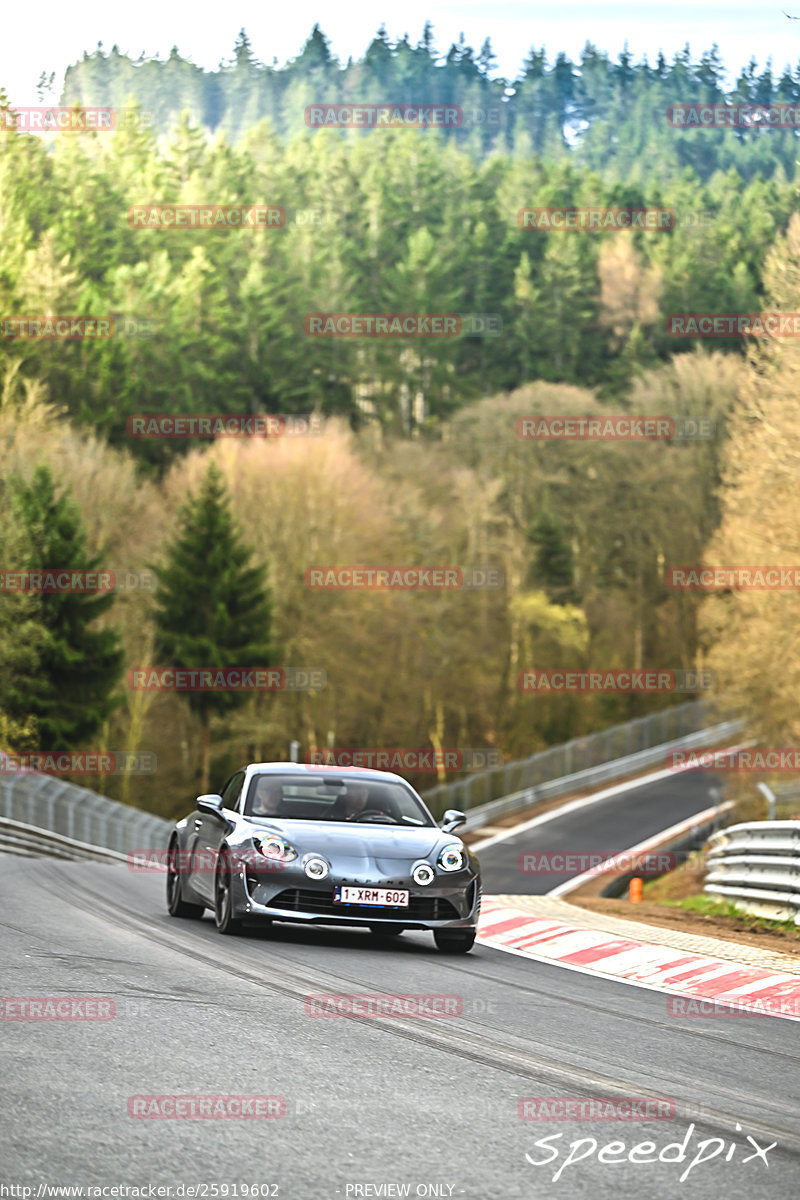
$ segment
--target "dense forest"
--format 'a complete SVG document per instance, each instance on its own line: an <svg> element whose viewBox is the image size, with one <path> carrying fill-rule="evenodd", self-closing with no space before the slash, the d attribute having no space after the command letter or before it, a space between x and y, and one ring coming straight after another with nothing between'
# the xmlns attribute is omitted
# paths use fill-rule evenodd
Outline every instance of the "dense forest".
<svg viewBox="0 0 800 1200"><path fill-rule="evenodd" d="M167 133L185 110L195 124L236 144L253 125L266 118L277 137L288 139L308 131L308 106L315 104L419 104L459 106L459 120L444 136L481 158L496 153L569 160L610 180L654 184L690 169L703 181L732 169L744 179L770 179L780 167L790 178L795 172L797 126L782 129L686 130L677 138L667 116L673 104L748 105L797 104L800 99L800 67L775 74L770 65L759 71L755 61L740 71L733 87L725 85L725 67L715 46L694 60L688 47L669 64L660 53L655 63L635 62L627 50L616 61L588 42L577 63L561 52L550 62L544 49L531 49L513 81L497 77L490 39L476 52L461 39L440 56L435 47L433 26L427 24L416 46L406 36L393 44L382 26L361 59L341 64L333 55L323 31L316 25L299 56L285 65L259 63L244 29L239 35L230 60L220 62L218 71L204 71L173 49L167 60L129 58L114 47L106 54L101 45L66 72L60 99L61 104L106 105L123 110L133 96L158 132Z"/></svg>
<svg viewBox="0 0 800 1200"><path fill-rule="evenodd" d="M794 715L787 693L770 690L768 662L754 653L745 689L738 653L762 635L770 597L704 597L667 587L666 569L735 550L742 562L772 561L777 552L754 528L755 497L779 459L781 487L792 478L793 339L685 341L667 333L667 316L679 312L800 311L796 136L792 130L682 130L667 121L669 104L797 102L800 76L748 67L726 92L717 53L637 64L587 47L579 63L533 51L515 82L494 79L489 43L477 55L462 43L439 60L428 27L419 46L378 35L361 62L337 63L316 27L300 56L283 68L258 64L244 34L219 72L203 72L174 52L165 63L97 51L66 72L61 101L126 109L130 118L110 133L0 134L0 559L6 570L68 566L151 572L160 585L96 599L0 594L0 747L147 749L159 757L159 789L144 775L102 781L112 795L174 813L199 778L202 742L216 777L245 757L284 757L293 738L304 746L478 746L514 757L679 700L687 695L524 695L517 682L525 668L714 668L723 708L757 694L762 728L788 736ZM205 706L127 686L130 669L168 662L187 665L225 649L280 666L324 670L326 687ZM304 573L323 563L495 567L501 587L457 592L313 592ZM529 442L517 436L520 418L613 413L706 421L713 437L649 442ZM204 441L130 436L132 417L141 413L315 415L314 435ZM502 114L452 130L309 128L304 113L311 103L380 103L387 99ZM456 338L311 337L309 313L475 313L493 318L486 337L473 325ZM520 227L520 209L556 206L663 206L676 218L664 229L544 232ZM277 228L139 229L129 217L136 205L280 205L287 219ZM114 320L114 337L68 340L20 336L21 322L56 314ZM236 589L248 592L254 634L237 645L222 613ZM193 571L197 596L209 597L205 634L181 599ZM775 426L783 431L768 457L742 448ZM780 521L784 560L795 552L788 522Z"/></svg>

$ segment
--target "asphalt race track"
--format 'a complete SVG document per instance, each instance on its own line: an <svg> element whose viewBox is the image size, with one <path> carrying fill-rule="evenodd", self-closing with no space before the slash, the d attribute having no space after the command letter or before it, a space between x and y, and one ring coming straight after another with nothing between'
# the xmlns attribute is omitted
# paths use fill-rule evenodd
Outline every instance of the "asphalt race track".
<svg viewBox="0 0 800 1200"><path fill-rule="evenodd" d="M557 809L546 822L496 843L479 852L485 894L541 894L549 892L579 872L558 871L529 873L523 870L523 854L550 855L576 855L601 854L606 857L641 843L683 820L714 806L719 797L719 778L707 772L694 771L678 773L559 816Z"/></svg>
<svg viewBox="0 0 800 1200"><path fill-rule="evenodd" d="M3 1179L18 1187L20 1200L57 1195L57 1186L128 1186L127 1195L204 1196L276 1195L285 1200L407 1195L506 1200L531 1197L738 1200L792 1200L800 1194L800 1023L764 1017L675 1018L667 1015L665 995L501 953L480 945L464 958L437 954L430 935L406 932L392 948L380 948L365 932L283 926L233 939L219 936L208 917L200 923L171 920L164 908L164 875L111 866L0 857L2 996L112 998L117 1012L110 1021L4 1020L0 1023L0 1155ZM129 1116L131 1097L221 1095L283 1097L286 1115L270 1119L157 1119ZM459 1015L444 1017L320 1017L307 1014L307 997L324 993L445 995ZM525 1097L611 1097L624 1108L624 1097L661 1097L669 1119L593 1120L519 1119L518 1102ZM637 800L643 825L661 814L661 827L708 805L708 777L684 776L672 786L673 804L660 794L620 797L616 835L625 846L640 839L640 826L622 811ZM492 888L510 891L518 848L514 838L486 851ZM588 850L603 818L599 806L582 811L580 848ZM537 832L556 837L555 821Z"/></svg>

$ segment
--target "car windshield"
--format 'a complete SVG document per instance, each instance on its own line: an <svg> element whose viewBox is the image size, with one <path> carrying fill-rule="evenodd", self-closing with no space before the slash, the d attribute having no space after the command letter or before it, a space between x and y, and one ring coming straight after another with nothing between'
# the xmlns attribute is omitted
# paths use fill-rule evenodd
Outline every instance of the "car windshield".
<svg viewBox="0 0 800 1200"><path fill-rule="evenodd" d="M263 818L271 816L281 819L350 822L408 826L430 826L435 824L411 791L402 784L393 781L379 782L370 778L321 776L315 773L286 775L261 773L254 776L249 786L243 811L246 816Z"/></svg>

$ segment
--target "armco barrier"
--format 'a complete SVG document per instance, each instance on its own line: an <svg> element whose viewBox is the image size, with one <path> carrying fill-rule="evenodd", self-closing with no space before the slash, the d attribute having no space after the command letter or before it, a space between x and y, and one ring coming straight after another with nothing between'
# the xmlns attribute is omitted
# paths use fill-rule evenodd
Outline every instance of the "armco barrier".
<svg viewBox="0 0 800 1200"><path fill-rule="evenodd" d="M727 898L746 911L772 919L792 919L800 925L800 820L755 822L732 825L712 837L707 863L708 870L704 890L709 895Z"/></svg>
<svg viewBox="0 0 800 1200"><path fill-rule="evenodd" d="M706 700L698 700L667 708L635 720L581 737L537 753L525 759L507 762L502 766L485 770L423 792L424 799L437 819L449 808L465 811L484 809L492 802L520 796L561 779L587 778L590 784L621 777L614 773L593 777L586 773L616 761L629 761L633 756L668 744L675 748L713 744L711 740L691 743L687 740L689 735L705 732L714 716ZM733 737L744 726L735 722L730 725ZM526 806L523 802L501 811L507 812ZM719 729L724 726L715 726L714 736L720 737ZM469 826L476 829L483 822Z"/></svg>
<svg viewBox="0 0 800 1200"><path fill-rule="evenodd" d="M0 817L10 822L54 833L66 840L93 847L100 847L123 854L141 847L164 847L172 824L164 819L112 800L52 776L36 773L5 774L0 769Z"/></svg>
<svg viewBox="0 0 800 1200"><path fill-rule="evenodd" d="M22 857L39 857L44 856L69 860L85 859L103 862L127 861L127 856L120 852L66 838L51 831L0 818L0 852L6 851Z"/></svg>
<svg viewBox="0 0 800 1200"><path fill-rule="evenodd" d="M472 809L454 802L447 803L446 807L459 808L467 813L467 822L463 828L465 832L477 829L502 817L529 807L542 800L576 791L590 790L603 784L620 779L664 762L668 753L673 750L699 749L706 746L721 745L740 734L743 728L742 721L729 721L666 743L571 774L550 779ZM431 792L424 796L430 807ZM469 783L466 779L457 783ZM447 786L455 788L457 784Z"/></svg>
<svg viewBox="0 0 800 1200"><path fill-rule="evenodd" d="M708 710L702 700L679 706L552 748L521 761L465 778L423 794L437 820L448 807L468 811L466 830L476 829L496 818L523 809L542 799L593 787L625 776L662 761L669 750L696 748L724 742L740 733L742 722L732 720L710 728L696 728ZM144 847L165 848L173 823L51 776L35 773L6 774L0 769L0 818L31 828L53 832L68 841L122 853ZM675 736L671 740L663 736L667 731ZM687 732L686 725L695 727L695 732Z"/></svg>

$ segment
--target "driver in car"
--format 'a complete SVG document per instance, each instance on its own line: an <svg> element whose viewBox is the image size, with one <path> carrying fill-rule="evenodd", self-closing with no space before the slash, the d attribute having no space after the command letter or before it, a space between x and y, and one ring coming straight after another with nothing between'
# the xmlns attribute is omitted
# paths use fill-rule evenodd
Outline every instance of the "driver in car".
<svg viewBox="0 0 800 1200"><path fill-rule="evenodd" d="M357 820L361 813L367 809L369 797L369 789L367 785L359 782L349 783L345 795L338 798L335 804L331 819L341 821L350 821Z"/></svg>
<svg viewBox="0 0 800 1200"><path fill-rule="evenodd" d="M369 796L369 790L366 784L355 783L349 786L344 798L343 813L344 820L355 820L366 809Z"/></svg>
<svg viewBox="0 0 800 1200"><path fill-rule="evenodd" d="M278 815L282 799L282 786L279 781L265 776L259 780L252 806L252 815L259 816L274 816Z"/></svg>

